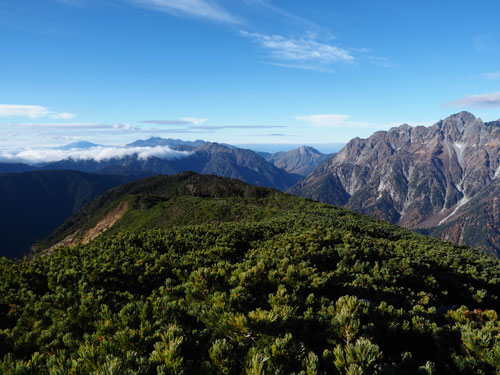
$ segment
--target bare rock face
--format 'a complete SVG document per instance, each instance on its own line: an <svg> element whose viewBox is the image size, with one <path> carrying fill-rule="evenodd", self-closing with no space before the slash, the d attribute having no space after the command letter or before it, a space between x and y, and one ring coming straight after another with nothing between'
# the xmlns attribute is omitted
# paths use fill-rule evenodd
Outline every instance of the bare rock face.
<svg viewBox="0 0 500 375"><path fill-rule="evenodd" d="M323 154L314 148L309 146L302 146L302 147L286 152L279 152L268 155L265 159L277 167L286 170L287 172L305 176L310 173L323 162L333 155Z"/></svg>
<svg viewBox="0 0 500 375"><path fill-rule="evenodd" d="M500 228L500 204L492 204L496 188L484 189L499 184L497 178L500 174L500 121L486 123L467 112L461 112L442 120L431 127L402 125L389 130L377 132L367 139L354 138L337 154L291 188L290 192L335 205L340 205L412 229L423 229L442 238L474 246L476 241L469 236L457 235L471 225L471 220L484 221L486 227ZM496 238L487 240L488 244L479 246L491 252L500 252L500 234ZM462 215L469 210L468 221ZM495 237L494 230L489 230L489 236ZM474 215L469 212L474 207ZM483 219L475 217L479 213ZM450 223L455 223L453 229Z"/></svg>

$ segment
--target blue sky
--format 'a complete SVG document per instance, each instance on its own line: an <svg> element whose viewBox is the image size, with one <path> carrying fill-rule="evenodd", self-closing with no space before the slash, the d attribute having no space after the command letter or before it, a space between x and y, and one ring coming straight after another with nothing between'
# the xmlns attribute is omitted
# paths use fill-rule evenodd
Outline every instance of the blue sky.
<svg viewBox="0 0 500 375"><path fill-rule="evenodd" d="M486 121L500 119L500 30L498 23L500 4L497 0L483 1L378 1L288 0L18 0L0 2L0 147L55 145L82 139L105 144L119 144L154 136L191 140L199 139L236 144L326 144L347 141L355 136L366 137L375 131L404 123L429 125L460 110L469 110Z"/></svg>

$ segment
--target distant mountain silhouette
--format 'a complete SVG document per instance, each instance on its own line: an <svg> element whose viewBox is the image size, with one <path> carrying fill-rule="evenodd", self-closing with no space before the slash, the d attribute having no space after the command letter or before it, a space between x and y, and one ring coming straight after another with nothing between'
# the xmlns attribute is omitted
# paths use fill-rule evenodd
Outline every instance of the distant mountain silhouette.
<svg viewBox="0 0 500 375"><path fill-rule="evenodd" d="M220 144L200 141L188 142L158 138L150 138L149 140L132 143L128 146L141 147L156 147L161 145L171 148L175 147L186 152L185 156L180 155L169 159L161 159L157 157L141 158L135 155L98 161L91 159L78 160L70 158L45 165L42 169L49 170L76 170L85 172L130 174L132 171L153 174L163 174L170 175L185 171L192 171L200 173L236 178L251 184L285 190L298 181L302 177L297 174L288 172L273 165L253 151ZM193 148L195 144L202 142L200 147Z"/></svg>
<svg viewBox="0 0 500 375"><path fill-rule="evenodd" d="M38 169L37 167L26 164L20 163L0 163L0 174L7 173L13 173L30 171Z"/></svg>
<svg viewBox="0 0 500 375"><path fill-rule="evenodd" d="M175 139L155 137L151 137L145 140L138 140L131 143L127 144L128 147L146 147L167 146L173 149L194 149L202 146L206 142L201 140L191 141L184 141L179 139Z"/></svg>
<svg viewBox="0 0 500 375"><path fill-rule="evenodd" d="M304 176L310 173L323 162L331 157L333 154L323 154L314 148L309 146L302 146L302 147L286 152L280 152L272 154L268 153L261 153L262 156L277 167L285 170L288 172L298 174Z"/></svg>
<svg viewBox="0 0 500 375"><path fill-rule="evenodd" d="M61 146L56 149L62 150L81 149L87 149L100 146L100 145L91 142L85 141L78 141L62 146Z"/></svg>

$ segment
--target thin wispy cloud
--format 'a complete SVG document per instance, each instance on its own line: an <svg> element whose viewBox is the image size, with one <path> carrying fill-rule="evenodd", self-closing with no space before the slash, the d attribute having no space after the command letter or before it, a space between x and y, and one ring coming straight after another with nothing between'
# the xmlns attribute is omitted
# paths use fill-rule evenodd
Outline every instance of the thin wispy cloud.
<svg viewBox="0 0 500 375"><path fill-rule="evenodd" d="M372 126L373 124L366 122L359 122L350 120L351 116L342 114L315 114L317 115L297 116L295 117L296 119L307 122L311 125L319 127L354 127L359 128Z"/></svg>
<svg viewBox="0 0 500 375"><path fill-rule="evenodd" d="M191 122L183 120L145 120L140 122L144 124L164 125L171 125L175 126L184 125L189 125L192 123Z"/></svg>
<svg viewBox="0 0 500 375"><path fill-rule="evenodd" d="M59 123L55 122L51 123L38 123L34 122L30 123L3 124L12 129L12 134L36 136L39 140L53 139L54 136L67 136L96 139L96 137L112 136L113 137L124 135L131 136L135 134L140 135L147 134L152 136L156 136L162 134L188 134L197 136L201 136L229 129L240 130L265 129L273 129L286 128L286 126L276 125L203 125L203 119L192 118L188 121L182 120L150 120L144 121L141 123L156 125L180 125L183 127L167 126L162 126L147 128L128 124L116 123L112 124L104 123L91 123L65 122Z"/></svg>
<svg viewBox="0 0 500 375"><path fill-rule="evenodd" d="M189 117L183 117L185 118L181 118L178 120L145 120L140 122L145 124L164 125L171 125L175 126L184 125L195 125L197 126L202 124L209 120L205 118Z"/></svg>
<svg viewBox="0 0 500 375"><path fill-rule="evenodd" d="M20 124L14 124L10 126L21 128L27 128L50 129L68 129L66 130L75 129L113 129L130 130L135 129L129 124L123 124L117 123L113 124L91 123L24 123Z"/></svg>
<svg viewBox="0 0 500 375"><path fill-rule="evenodd" d="M141 129L140 132L141 133L152 135L165 134L200 134L200 131L196 130L192 130L196 128L184 128L178 129L180 128L172 129L165 129L152 128L148 129Z"/></svg>
<svg viewBox="0 0 500 375"><path fill-rule="evenodd" d="M204 19L211 21L234 24L239 23L238 18L230 13L215 1L209 0L128 0L137 5L148 8L153 10L165 12L177 16L186 16Z"/></svg>
<svg viewBox="0 0 500 375"><path fill-rule="evenodd" d="M51 110L46 107L37 105L20 105L4 104L0 104L0 117L27 117L33 119L37 118L48 117L54 119L70 119L75 117L75 114L67 112L63 112L59 113Z"/></svg>
<svg viewBox="0 0 500 375"><path fill-rule="evenodd" d="M449 102L444 104L444 107L472 107L495 108L500 107L500 92L493 92L495 93L490 93L475 95L470 96L455 100Z"/></svg>
<svg viewBox="0 0 500 375"><path fill-rule="evenodd" d="M350 51L332 44L324 43L317 40L314 34L309 34L302 38L290 38L280 35L267 35L259 33L252 33L244 31L240 31L241 35L250 39L263 50L268 52L270 58L281 63L292 63L289 67L302 68L323 68L334 63L342 62L345 63L353 63L356 59Z"/></svg>
<svg viewBox="0 0 500 375"><path fill-rule="evenodd" d="M166 146L148 147L111 147L100 146L87 149L78 149L64 150L52 148L35 149L5 150L0 150L0 161L5 162L18 162L30 164L34 164L52 162L69 159L77 161L89 160L102 161L130 156L137 156L140 160L145 160L153 157L168 160L176 158L182 158L190 155L190 152L179 151L173 150Z"/></svg>
<svg viewBox="0 0 500 375"><path fill-rule="evenodd" d="M270 11L281 17L286 20L290 21L292 24L297 25L297 24L302 25L308 28L319 29L318 25L308 20L298 16L283 9L272 4L268 1L264 0L244 0L246 4L263 8L265 10Z"/></svg>
<svg viewBox="0 0 500 375"><path fill-rule="evenodd" d="M489 73L485 73L484 76L489 80L495 80L500 79L500 72L491 72Z"/></svg>
<svg viewBox="0 0 500 375"><path fill-rule="evenodd" d="M209 120L205 118L188 117L184 117L186 118L181 118L181 120L185 121L191 124L198 126Z"/></svg>
<svg viewBox="0 0 500 375"><path fill-rule="evenodd" d="M220 125L210 126L206 125L208 126L200 126L194 129L207 130L211 130L232 129L265 129L280 128L284 128L287 126L275 125L269 125L271 126L265 125Z"/></svg>
<svg viewBox="0 0 500 375"><path fill-rule="evenodd" d="M330 67L321 65L315 65L307 63L283 63L278 62L264 61L263 63L265 64L282 67L287 68L314 71L328 73L333 73L336 71Z"/></svg>
<svg viewBox="0 0 500 375"><path fill-rule="evenodd" d="M48 116L52 119L73 119L76 115L72 113L67 112L63 112L61 113L55 113Z"/></svg>

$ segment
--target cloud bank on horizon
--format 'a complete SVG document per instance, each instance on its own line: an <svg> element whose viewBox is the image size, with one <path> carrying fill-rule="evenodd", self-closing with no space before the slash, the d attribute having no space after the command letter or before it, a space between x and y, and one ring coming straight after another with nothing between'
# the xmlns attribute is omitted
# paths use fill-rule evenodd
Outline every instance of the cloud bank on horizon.
<svg viewBox="0 0 500 375"><path fill-rule="evenodd" d="M146 160L153 157L165 160L177 159L189 156L192 152L173 150L166 146L146 147L127 147L97 146L86 149L79 149L75 148L66 150L55 148L29 148L13 150L0 150L0 162L11 163L23 163L32 165L37 164L54 162L69 159L77 161L92 160L98 162L113 159L117 159L131 156L135 156L141 160Z"/></svg>

